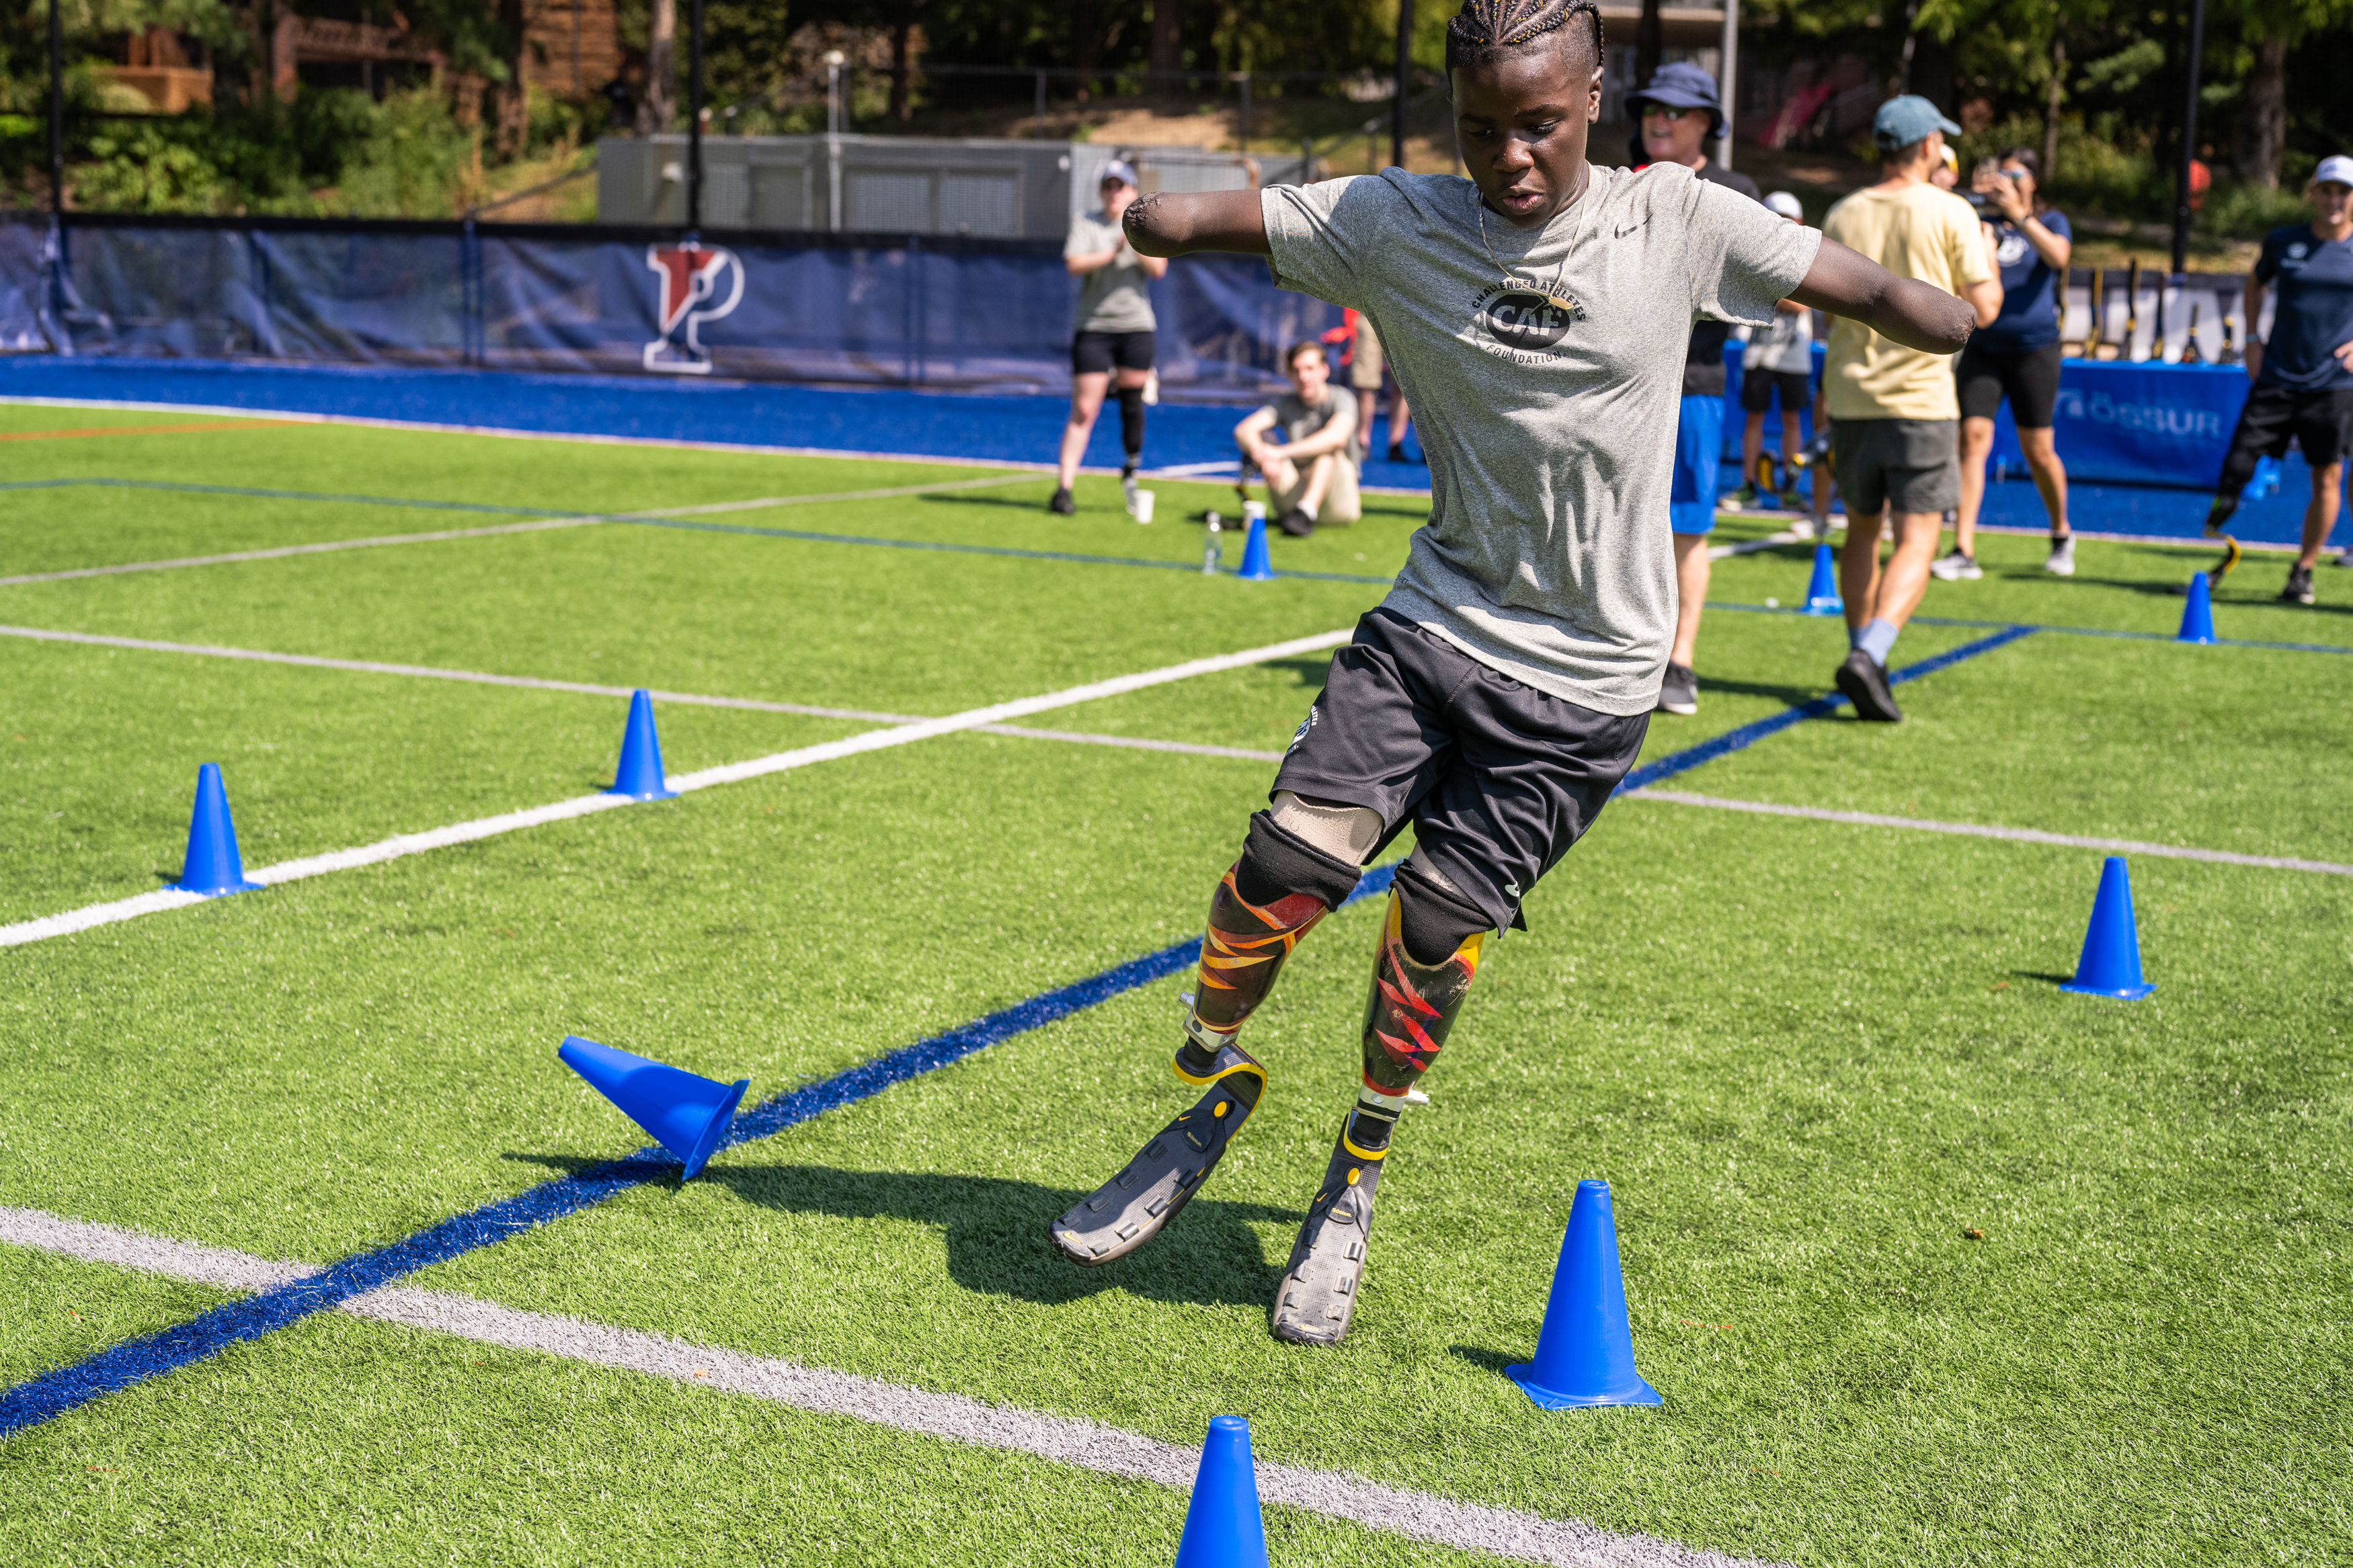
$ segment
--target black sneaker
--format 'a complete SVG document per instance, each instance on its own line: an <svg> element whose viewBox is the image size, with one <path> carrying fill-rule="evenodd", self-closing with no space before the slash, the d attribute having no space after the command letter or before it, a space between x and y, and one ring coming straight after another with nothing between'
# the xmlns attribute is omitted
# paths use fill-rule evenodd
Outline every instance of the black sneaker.
<svg viewBox="0 0 2353 1568"><path fill-rule="evenodd" d="M1066 516L1074 515L1076 509L1071 490L1068 486L1059 487L1050 500L1047 509L1050 513Z"/></svg>
<svg viewBox="0 0 2353 1568"><path fill-rule="evenodd" d="M1315 522L1302 508L1294 506L1283 512L1277 521L1278 529L1287 536L1296 538L1309 538L1315 531Z"/></svg>
<svg viewBox="0 0 2353 1568"><path fill-rule="evenodd" d="M1697 712L1697 691L1695 671L1690 667L1670 661L1666 667L1656 705L1657 710L1680 715L1692 715Z"/></svg>
<svg viewBox="0 0 2353 1568"><path fill-rule="evenodd" d="M2283 602L2309 605L2316 604L2312 569L2299 564L2291 568L2284 585L2279 596Z"/></svg>
<svg viewBox="0 0 2353 1568"><path fill-rule="evenodd" d="M1405 464L1410 461L1402 444L1392 443L1388 447L1387 453L1387 461L1397 464Z"/></svg>
<svg viewBox="0 0 2353 1568"><path fill-rule="evenodd" d="M1885 669L1860 647L1852 650L1834 676L1837 688L1853 705L1860 720L1890 722L1901 721L1904 716L1894 700Z"/></svg>

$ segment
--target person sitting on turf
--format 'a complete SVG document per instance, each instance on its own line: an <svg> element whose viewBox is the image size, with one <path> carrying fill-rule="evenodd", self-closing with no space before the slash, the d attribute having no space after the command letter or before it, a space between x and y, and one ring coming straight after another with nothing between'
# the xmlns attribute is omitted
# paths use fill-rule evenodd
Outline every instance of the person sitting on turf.
<svg viewBox="0 0 2353 1568"><path fill-rule="evenodd" d="M1893 341L1950 354L1968 338L1970 311L1947 293L1902 279L1673 163L1638 173L1588 164L1586 142L1600 105L1603 37L1596 0L1470 0L1448 26L1447 62L1459 150L1471 179L1401 171L1261 191L1147 195L1126 214L1135 247L1156 257L1212 250L1270 256L1277 283L1368 313L1423 415L1434 501L1393 589L1336 655L1232 867L1217 881L1175 1071L1205 1094L1101 1188L1049 1225L1053 1244L1080 1265L1107 1265L1146 1245L1197 1193L1264 1094L1267 1070L1238 1041L1299 941L1356 887L1363 865L1409 826L1417 847L1397 870L1377 934L1360 1046L1363 1076L1276 1290L1271 1331L1293 1342L1337 1344L1352 1321L1378 1183L1395 1125L1461 1015L1489 935L1523 921L1526 894L1584 832L1636 759L1653 710L1677 616L1670 508L1684 350L1696 318L1769 322L1781 298L1866 320Z"/></svg>
<svg viewBox="0 0 2353 1568"><path fill-rule="evenodd" d="M1073 396L1060 448L1056 488L1048 509L1060 516L1075 513L1072 488L1100 409L1115 372L1121 414L1123 449L1122 484L1131 516L1136 508L1136 476L1145 440L1146 393L1155 362L1156 321L1149 298L1149 282L1166 276L1167 260L1136 254L1120 226L1122 215L1137 195L1136 175L1131 163L1115 158L1104 165L1100 184L1103 216L1081 214L1074 218L1064 253L1068 272L1085 280L1078 297L1072 349Z"/></svg>
<svg viewBox="0 0 2353 1568"><path fill-rule="evenodd" d="M1365 454L1358 432L1356 399L1330 384L1328 363L1322 344L1311 340L1293 343L1285 353L1285 373L1293 389L1255 410L1233 430L1248 472L1252 466L1265 478L1281 531L1293 537L1311 536L1317 523L1347 524L1359 520L1358 467ZM1267 439L1279 426L1282 440Z"/></svg>
<svg viewBox="0 0 2353 1568"><path fill-rule="evenodd" d="M2255 323L2266 287L2275 281L2278 292L2274 322L2266 342L2248 341L2244 365L2253 384L2232 438L2204 529L2209 537L2222 537L2261 456L2283 457L2292 436L2300 446L2310 472L2311 496L2305 516L2300 551L2279 597L2291 604L2315 603L2312 573L2337 516L2344 455L2353 444L2353 158L2339 154L2322 159L2308 191L2316 215L2311 222L2272 230L2244 286L2245 321ZM2213 577L2219 581L2239 559L2235 541ZM2339 563L2353 563L2352 546Z"/></svg>

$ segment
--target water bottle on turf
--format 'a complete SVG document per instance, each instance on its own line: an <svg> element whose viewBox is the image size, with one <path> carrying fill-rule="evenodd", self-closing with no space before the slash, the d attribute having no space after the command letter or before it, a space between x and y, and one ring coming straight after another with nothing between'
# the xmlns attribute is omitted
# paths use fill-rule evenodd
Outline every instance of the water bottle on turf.
<svg viewBox="0 0 2353 1568"><path fill-rule="evenodd" d="M1212 510L1206 515L1207 535L1202 570L1204 575L1216 575L1221 560L1221 540L1222 520L1219 513Z"/></svg>

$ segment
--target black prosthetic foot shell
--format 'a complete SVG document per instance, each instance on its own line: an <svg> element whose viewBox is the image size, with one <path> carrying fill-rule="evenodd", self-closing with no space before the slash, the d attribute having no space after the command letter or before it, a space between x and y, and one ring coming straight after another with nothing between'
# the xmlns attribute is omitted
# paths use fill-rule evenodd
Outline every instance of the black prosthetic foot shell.
<svg viewBox="0 0 2353 1568"><path fill-rule="evenodd" d="M1365 1160L1342 1143L1336 1144L1324 1180L1298 1237L1276 1293L1270 1326L1275 1336L1293 1343L1337 1346L1349 1329L1367 1256L1375 1193L1385 1161Z"/></svg>
<svg viewBox="0 0 2353 1568"><path fill-rule="evenodd" d="M1152 1240L1197 1194L1253 1110L1263 1085L1263 1069L1238 1048L1229 1044L1219 1055L1219 1071L1208 1079L1210 1088L1195 1106L1162 1129L1114 1178L1050 1225L1050 1236L1063 1256L1085 1267L1099 1267L1127 1256Z"/></svg>

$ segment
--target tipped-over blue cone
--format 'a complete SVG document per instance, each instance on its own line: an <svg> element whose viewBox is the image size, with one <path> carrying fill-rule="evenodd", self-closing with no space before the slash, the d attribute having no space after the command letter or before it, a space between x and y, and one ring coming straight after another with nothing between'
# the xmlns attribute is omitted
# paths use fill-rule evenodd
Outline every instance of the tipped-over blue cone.
<svg viewBox="0 0 2353 1568"><path fill-rule="evenodd" d="M1246 1419L1220 1415L1210 1421L1176 1562L1176 1568L1268 1568L1268 1552Z"/></svg>
<svg viewBox="0 0 2353 1568"><path fill-rule="evenodd" d="M1831 545L1825 542L1817 545L1803 613L1811 616L1842 615L1844 605L1840 592L1834 559Z"/></svg>
<svg viewBox="0 0 2353 1568"><path fill-rule="evenodd" d="M1609 1185L1604 1180L1580 1181L1561 1249L1534 1362L1505 1369L1535 1405L1546 1408L1663 1404L1662 1396L1636 1372Z"/></svg>
<svg viewBox="0 0 2353 1568"><path fill-rule="evenodd" d="M1263 516L1251 516L1249 520L1242 561L1237 575L1244 581L1269 581L1276 577L1271 563L1266 531L1266 523Z"/></svg>
<svg viewBox="0 0 2353 1568"><path fill-rule="evenodd" d="M677 793L667 788L649 691L640 689L634 691L615 782L607 792L642 800L672 798Z"/></svg>
<svg viewBox="0 0 2353 1568"><path fill-rule="evenodd" d="M2126 860L2121 857L2106 857L2074 977L2061 987L2064 991L2130 1000L2144 998L2157 988L2144 981Z"/></svg>
<svg viewBox="0 0 2353 1568"><path fill-rule="evenodd" d="M201 764L181 878L173 887L178 890L213 897L261 889L263 885L246 879L218 764Z"/></svg>
<svg viewBox="0 0 2353 1568"><path fill-rule="evenodd" d="M2216 639L2211 606L2210 580L2207 574L2201 571L2193 574L2188 592L2188 597L2177 640L2197 644L2212 644Z"/></svg>
<svg viewBox="0 0 2353 1568"><path fill-rule="evenodd" d="M567 1036L558 1052L558 1058L683 1163L682 1179L691 1179L700 1173L727 1131L749 1079L726 1084L575 1036Z"/></svg>

